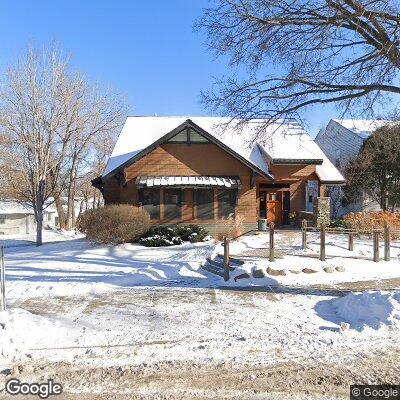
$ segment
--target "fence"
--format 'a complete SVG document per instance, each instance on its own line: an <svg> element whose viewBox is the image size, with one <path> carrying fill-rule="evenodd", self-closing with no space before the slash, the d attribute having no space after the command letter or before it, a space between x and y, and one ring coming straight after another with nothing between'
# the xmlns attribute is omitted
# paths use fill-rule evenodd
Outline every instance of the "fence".
<svg viewBox="0 0 400 400"><path fill-rule="evenodd" d="M326 260L326 238L327 234L335 234L348 235L348 251L354 251L354 238L358 235L369 235L372 239L373 252L372 259L375 262L380 262L380 256L379 252L380 246L380 235L383 235L384 243L384 261L390 261L391 237L394 234L400 236L400 230L391 229L386 223L383 229L365 230L329 228L322 224L320 228L307 226L307 221L303 219L301 227L302 247L303 251L307 249L307 244L308 232L315 232L319 233L319 258L322 262ZM224 250L224 279L225 281L229 280L229 242L247 234L254 232L254 229L229 240L225 237L223 242ZM275 261L275 235L276 231L274 223L270 222L269 225L269 261ZM285 229L285 232L298 232L298 230L289 230Z"/></svg>
<svg viewBox="0 0 400 400"><path fill-rule="evenodd" d="M354 251L354 235L368 235L372 237L373 249L373 255L372 259L375 263L380 261L379 249L380 241L379 242L380 235L383 235L384 243L384 261L390 261L390 257L391 237L393 234L400 235L400 230L391 229L386 223L383 229L366 230L327 228L323 225L318 229L314 227L307 227L307 220L302 220L302 249L307 249L307 232L313 231L316 232L320 232L320 260L324 261L326 257L325 253L326 245L326 233L348 235L348 251Z"/></svg>

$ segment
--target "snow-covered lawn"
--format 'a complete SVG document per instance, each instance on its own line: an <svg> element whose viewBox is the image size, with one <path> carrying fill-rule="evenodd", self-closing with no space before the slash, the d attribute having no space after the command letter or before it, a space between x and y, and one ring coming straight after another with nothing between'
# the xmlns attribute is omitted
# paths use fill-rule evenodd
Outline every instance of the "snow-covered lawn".
<svg viewBox="0 0 400 400"><path fill-rule="evenodd" d="M400 261L380 262L339 257L329 259L324 263L309 257L284 256L271 263L266 259L249 256L245 264L233 272L229 282L200 268L206 259L222 252L220 243L210 242L160 248L147 248L134 244L114 246L95 245L82 238L69 237L62 241L46 244L41 247L21 246L6 248L6 267L8 311L0 315L0 365L43 360L71 362L84 365L136 365L166 361L196 360L201 363L269 364L294 360L341 362L361 354L385 352L398 347L400 339L400 291L351 293L343 297L331 295L323 290L307 293L278 291L279 285L290 287L393 278L400 277ZM230 246L233 254L243 254L265 247L269 236L259 235L244 238ZM233 277L246 271L250 274L255 269L267 270L268 266L287 271L287 275L245 279L234 282ZM298 237L285 237L277 234L277 247L290 247L292 252L305 253L300 249ZM356 241L356 251L369 252L368 239ZM329 255L335 250L344 253L343 242L330 243ZM344 272L325 273L323 269L327 265L344 267ZM315 274L289 272L300 271L305 267L315 269ZM350 325L349 329L340 330L344 322ZM392 249L393 258L400 251Z"/></svg>
<svg viewBox="0 0 400 400"><path fill-rule="evenodd" d="M273 287L277 285L296 286L334 285L342 282L371 281L400 277L400 244L393 243L391 262L376 262L369 260L340 257L359 254L368 255L371 251L371 241L367 239L356 239L354 252L347 252L345 243L347 238L340 236L328 240L327 254L337 254L338 257L329 258L323 263L319 259L304 256L308 253L318 254L317 239L310 238L309 249L303 251L300 246L301 234L277 234L276 239L277 254L284 246L286 253L296 253L303 256L287 255L271 263L266 257L261 258L253 255L243 257L245 264L235 269L229 282L202 269L207 257L213 257L222 252L222 245L214 241L176 246L155 248L149 248L136 244L127 244L118 246L93 244L79 236L68 233L46 232L45 239L48 243L38 248L34 246L5 247L7 288L7 295L10 300L31 297L80 295L88 293L98 293L108 290L141 286L160 286L213 288L223 286L255 286ZM268 244L268 234L244 236L241 240L231 243L230 250L232 255L243 255L266 248ZM267 273L268 267L285 272L286 276L272 276ZM264 271L265 278L254 278L251 272L257 269ZM235 282L234 278L245 272L250 275L250 279L241 279ZM301 272L305 267L317 272L309 274ZM324 272L326 267L332 267L333 273Z"/></svg>

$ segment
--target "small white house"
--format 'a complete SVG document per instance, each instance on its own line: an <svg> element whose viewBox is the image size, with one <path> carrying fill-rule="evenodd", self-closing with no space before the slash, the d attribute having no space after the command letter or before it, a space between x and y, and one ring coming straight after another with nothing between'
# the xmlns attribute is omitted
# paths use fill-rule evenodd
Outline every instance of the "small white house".
<svg viewBox="0 0 400 400"><path fill-rule="evenodd" d="M29 203L10 199L0 199L0 235L33 234L36 228L36 223L32 206ZM55 226L55 218L56 212L54 208L50 206L44 212L44 227Z"/></svg>
<svg viewBox="0 0 400 400"><path fill-rule="evenodd" d="M331 119L325 128L321 129L315 139L315 141L334 165L338 168L339 171L343 172L347 163L358 154L365 140L376 130L390 123L390 121L384 120L361 120L349 119L345 120ZM336 189L334 192L331 204L337 203L337 209L333 211L339 216L354 211L375 211L380 210L379 204L372 199L365 193L361 197L359 202L344 207L341 203L340 196L340 190Z"/></svg>

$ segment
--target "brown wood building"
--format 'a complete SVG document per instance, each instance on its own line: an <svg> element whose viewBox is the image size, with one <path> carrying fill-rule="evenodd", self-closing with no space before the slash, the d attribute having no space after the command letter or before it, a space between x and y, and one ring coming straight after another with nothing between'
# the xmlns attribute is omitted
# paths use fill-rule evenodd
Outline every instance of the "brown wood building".
<svg viewBox="0 0 400 400"><path fill-rule="evenodd" d="M106 204L126 203L145 208L149 212L152 222L158 224L181 223L198 223L207 225L210 230L223 218L233 215L240 215L249 229L255 227L259 218L265 218L278 224L288 224L290 212L309 211L314 197L324 195L326 184L340 184L344 181L340 174L338 180L323 181L317 168L325 162L324 157L303 159L283 158L273 158L259 143L243 151L245 144L238 152L232 144L237 135L230 141L226 131L218 137L210 126L210 118L197 118L199 124L190 119L183 119L160 117L129 117L123 129L103 176L94 180L93 184L102 191ZM134 143L137 136L139 143Z"/></svg>

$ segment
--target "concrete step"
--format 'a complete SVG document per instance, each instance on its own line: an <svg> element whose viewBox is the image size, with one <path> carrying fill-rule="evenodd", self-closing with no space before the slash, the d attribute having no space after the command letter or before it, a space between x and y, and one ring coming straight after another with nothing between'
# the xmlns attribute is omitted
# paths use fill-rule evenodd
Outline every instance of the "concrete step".
<svg viewBox="0 0 400 400"><path fill-rule="evenodd" d="M208 257L207 259L208 263L216 267L221 269L222 270L224 269L223 262L223 258L222 260L218 259L212 259ZM236 270L235 269L235 267L231 266L229 266L229 270L232 271Z"/></svg>
<svg viewBox="0 0 400 400"><path fill-rule="evenodd" d="M205 270L221 277L225 276L224 275L223 270L208 263L205 264L200 267Z"/></svg>
<svg viewBox="0 0 400 400"><path fill-rule="evenodd" d="M231 264L242 265L246 262L242 260L242 259L234 257L230 257L229 259ZM222 262L224 257L223 254L217 254L216 259L222 259Z"/></svg>

